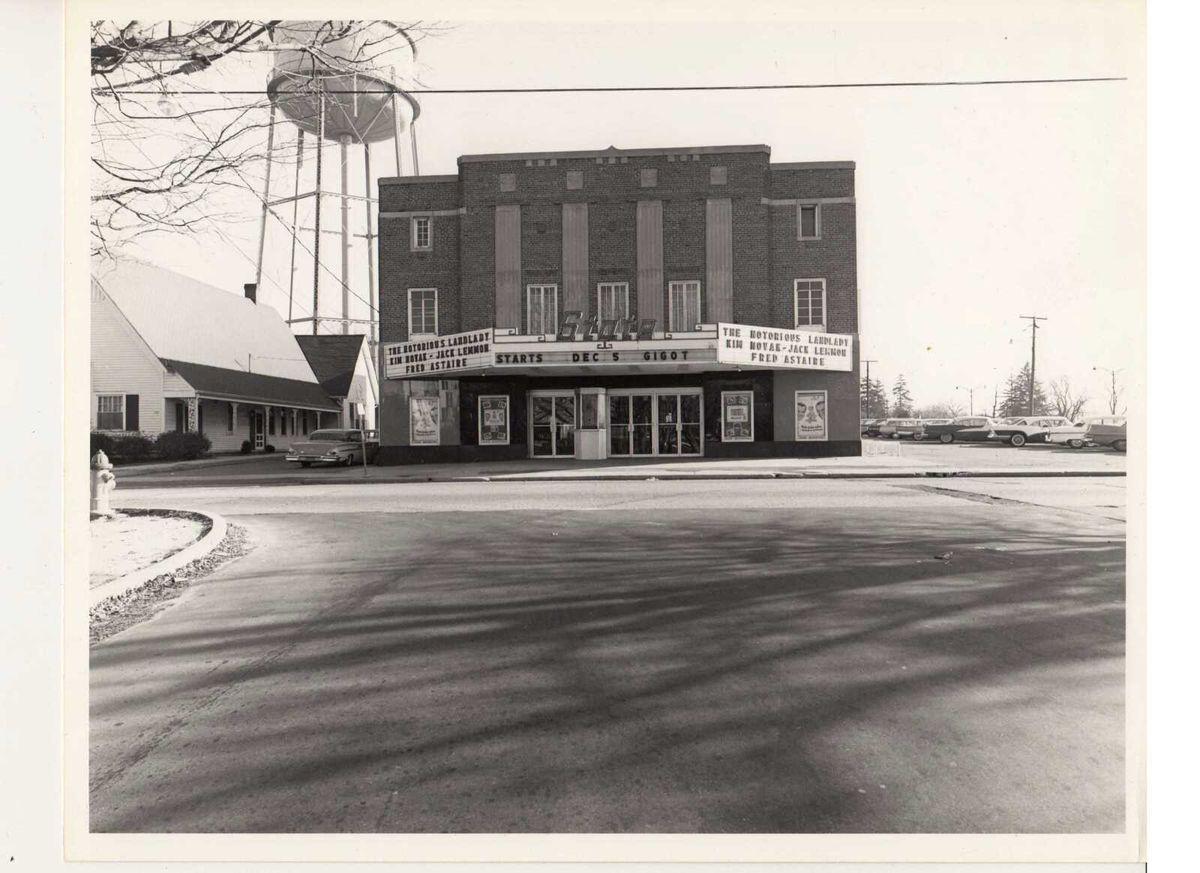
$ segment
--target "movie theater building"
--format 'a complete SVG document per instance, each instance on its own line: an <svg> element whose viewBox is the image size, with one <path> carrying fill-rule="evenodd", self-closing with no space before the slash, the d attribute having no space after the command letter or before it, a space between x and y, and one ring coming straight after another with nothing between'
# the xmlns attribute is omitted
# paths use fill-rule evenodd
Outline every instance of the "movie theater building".
<svg viewBox="0 0 1200 873"><path fill-rule="evenodd" d="M461 156L457 175L387 178L380 180L380 463L531 458L724 457L860 455L854 163L772 163L765 144Z"/></svg>

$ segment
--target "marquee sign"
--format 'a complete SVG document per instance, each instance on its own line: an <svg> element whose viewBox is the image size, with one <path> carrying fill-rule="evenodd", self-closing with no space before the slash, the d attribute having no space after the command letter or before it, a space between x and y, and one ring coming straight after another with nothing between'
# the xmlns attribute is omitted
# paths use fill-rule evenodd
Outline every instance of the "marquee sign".
<svg viewBox="0 0 1200 873"><path fill-rule="evenodd" d="M853 336L797 329L793 330L727 323L718 323L718 363L774 369L794 369L840 371L851 371L853 367Z"/></svg>
<svg viewBox="0 0 1200 873"><path fill-rule="evenodd" d="M747 368L850 371L853 365L853 335L719 323L715 330L693 331L681 336L653 335L653 321L609 323L586 325L580 341L580 324L569 312L556 336L544 337L497 335L492 328L384 346L386 379L432 379L503 371L572 373L595 371L626 372Z"/></svg>
<svg viewBox="0 0 1200 873"><path fill-rule="evenodd" d="M418 378L427 376L439 378L459 370L476 370L493 365L493 329L474 331L402 343L385 345L385 378Z"/></svg>

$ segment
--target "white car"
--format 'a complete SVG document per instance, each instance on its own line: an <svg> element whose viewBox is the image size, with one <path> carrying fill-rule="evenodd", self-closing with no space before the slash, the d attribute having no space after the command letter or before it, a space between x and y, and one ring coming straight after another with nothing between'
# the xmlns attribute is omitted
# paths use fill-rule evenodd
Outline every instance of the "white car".
<svg viewBox="0 0 1200 873"><path fill-rule="evenodd" d="M1046 433L1045 441L1052 444L1065 445L1075 449L1082 448L1088 444L1089 440L1087 436L1087 422L1077 422L1066 426L1061 425L1049 428Z"/></svg>
<svg viewBox="0 0 1200 873"><path fill-rule="evenodd" d="M1010 424L998 425L989 433L989 438L1007 442L1012 446L1019 447L1031 442L1047 442L1048 434L1053 430L1061 428L1073 428L1074 424L1068 418L1053 416L1033 416L1019 419Z"/></svg>

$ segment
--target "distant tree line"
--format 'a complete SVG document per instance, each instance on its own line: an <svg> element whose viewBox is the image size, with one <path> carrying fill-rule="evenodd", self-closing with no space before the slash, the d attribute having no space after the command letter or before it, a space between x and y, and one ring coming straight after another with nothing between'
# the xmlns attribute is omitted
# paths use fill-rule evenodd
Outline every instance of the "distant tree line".
<svg viewBox="0 0 1200 873"><path fill-rule="evenodd" d="M1055 415L1077 421L1092 398L1076 386L1065 376L1051 381L1049 391L1039 380L1032 383L1030 364L1025 364L1005 380L1004 385L995 392L990 410L985 405L978 409L979 414L1002 418L1035 415ZM963 405L955 401L946 401L917 406L904 375L899 374L889 390L880 379L860 379L860 408L862 418L954 418L966 414ZM1108 394L1103 399L1109 414L1124 414L1122 399L1123 390L1118 384L1114 373Z"/></svg>

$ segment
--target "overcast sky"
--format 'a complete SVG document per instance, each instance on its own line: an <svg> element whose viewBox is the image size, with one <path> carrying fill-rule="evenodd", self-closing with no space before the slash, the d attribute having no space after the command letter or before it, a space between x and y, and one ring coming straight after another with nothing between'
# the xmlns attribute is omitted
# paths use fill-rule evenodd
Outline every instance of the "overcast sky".
<svg viewBox="0 0 1200 873"><path fill-rule="evenodd" d="M455 18L439 37L421 42L418 76L429 88L741 84L1130 76L1129 82L971 87L579 95L425 96L417 129L422 173L455 173L457 156L468 153L766 143L776 161L856 161L863 354L888 386L903 372L918 404L968 397L955 386L977 385L976 400L1029 358L1029 334L1020 314L1048 317L1039 335L1038 370L1047 379L1067 375L1099 400L1108 377L1092 367L1127 368L1144 319L1144 90L1141 11L1136 3L1055 3L757 4L738 22L711 16L711 6L660 3L647 12L615 2L602 5L607 20L572 20L525 5L507 13L523 20ZM149 237L137 255L235 292L252 279L257 243L257 199L246 193L245 221L183 243L169 236ZM255 87L266 79L261 57L226 75L227 87ZM376 158L376 170L390 176L390 163Z"/></svg>

